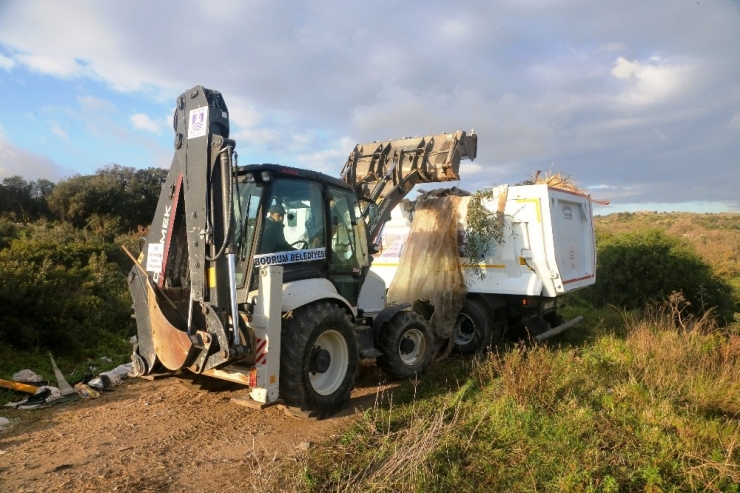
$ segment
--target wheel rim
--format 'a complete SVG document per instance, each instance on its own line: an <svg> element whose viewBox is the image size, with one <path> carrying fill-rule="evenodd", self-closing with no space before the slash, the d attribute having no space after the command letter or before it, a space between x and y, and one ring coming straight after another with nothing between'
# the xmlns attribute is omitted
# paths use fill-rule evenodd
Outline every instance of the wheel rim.
<svg viewBox="0 0 740 493"><path fill-rule="evenodd" d="M413 328L404 333L399 343L398 352L400 358L403 363L409 366L413 366L423 357L426 352L426 339L420 330ZM413 343L413 347L409 350L404 350L404 347L410 347Z"/></svg>
<svg viewBox="0 0 740 493"><path fill-rule="evenodd" d="M336 391L341 385L346 374L349 361L349 352L347 342L340 332L332 329L324 332L318 337L314 344L311 354L328 353L329 357L328 367L325 361L321 368L327 367L324 372L314 371L309 371L309 379L314 391L320 395L329 395Z"/></svg>
<svg viewBox="0 0 740 493"><path fill-rule="evenodd" d="M456 345L461 346L467 345L473 341L475 336L475 325L472 319L467 314L461 313L459 315L455 325L455 333L454 340Z"/></svg>

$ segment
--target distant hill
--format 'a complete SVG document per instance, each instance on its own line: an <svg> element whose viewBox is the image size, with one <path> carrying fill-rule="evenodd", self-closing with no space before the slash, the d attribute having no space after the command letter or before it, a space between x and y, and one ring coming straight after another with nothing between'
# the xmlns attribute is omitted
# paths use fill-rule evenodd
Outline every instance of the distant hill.
<svg viewBox="0 0 740 493"><path fill-rule="evenodd" d="M716 274L727 279L740 278L740 213L721 213L707 214L691 213L623 212L595 217L595 225L597 232L610 233L621 233L644 228L658 228L670 235L681 238L692 245L700 256L714 268Z"/></svg>

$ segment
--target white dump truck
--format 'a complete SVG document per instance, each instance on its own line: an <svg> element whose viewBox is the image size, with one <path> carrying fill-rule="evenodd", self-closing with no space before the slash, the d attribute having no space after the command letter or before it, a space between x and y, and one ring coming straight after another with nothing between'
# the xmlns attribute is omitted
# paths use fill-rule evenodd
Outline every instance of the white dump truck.
<svg viewBox="0 0 740 493"><path fill-rule="evenodd" d="M464 257L466 219L471 197L462 197L457 208L458 236L460 263L467 291L464 304L456 319L454 335L455 347L464 354L475 352L495 343L508 328L524 327L535 340L544 340L569 328L581 321L582 316L566 322L558 314L558 296L595 283L596 253L591 201L589 197L572 191L553 188L545 184L528 185L496 187L480 204L492 213L502 213L503 241L492 241L481 262L475 265ZM395 208L376 241L378 250L371 267L392 288L402 255L409 242L413 218L413 202L404 201ZM418 254L411 275L415 275L421 265Z"/></svg>

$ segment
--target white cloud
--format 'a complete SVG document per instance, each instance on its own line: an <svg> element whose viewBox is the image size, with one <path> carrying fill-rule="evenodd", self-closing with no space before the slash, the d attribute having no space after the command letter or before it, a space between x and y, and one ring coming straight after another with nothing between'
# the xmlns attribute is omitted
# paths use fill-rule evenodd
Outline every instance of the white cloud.
<svg viewBox="0 0 740 493"><path fill-rule="evenodd" d="M334 176L338 176L342 167L346 162L348 156L357 143L350 137L345 136L334 142L332 147L315 152L310 152L296 156L296 160L302 167L321 172Z"/></svg>
<svg viewBox="0 0 740 493"><path fill-rule="evenodd" d="M53 181L57 181L65 176L71 175L70 170L64 168L46 156L40 155L26 149L21 148L17 146L6 137L0 127L0 180L12 176L19 175L28 180L36 180L41 178Z"/></svg>
<svg viewBox="0 0 740 493"><path fill-rule="evenodd" d="M619 56L616 61L613 69L611 73L615 77L619 79L628 79L632 77L638 70L640 66L639 62L635 61L630 62L626 58Z"/></svg>
<svg viewBox="0 0 740 493"><path fill-rule="evenodd" d="M0 69L3 69L9 71L16 65L16 63L13 59L6 57L0 53Z"/></svg>
<svg viewBox="0 0 740 493"><path fill-rule="evenodd" d="M671 63L658 57L651 57L645 64L638 61L630 61L620 55L615 62L611 73L616 79L625 81L626 86L620 97L620 102L638 106L656 104L677 96L692 83L693 68L687 63Z"/></svg>
<svg viewBox="0 0 740 493"><path fill-rule="evenodd" d="M62 78L71 78L78 77L86 73L86 69L74 59L50 55L28 54L21 54L16 57L17 61L33 71Z"/></svg>
<svg viewBox="0 0 740 493"><path fill-rule="evenodd" d="M51 130L53 134L61 138L67 142L70 142L68 134L63 130L57 122L50 122L51 126Z"/></svg>
<svg viewBox="0 0 740 493"><path fill-rule="evenodd" d="M142 113L136 113L130 116L131 122L135 129L143 130L160 135L163 133L163 128L159 121L153 119L146 114Z"/></svg>

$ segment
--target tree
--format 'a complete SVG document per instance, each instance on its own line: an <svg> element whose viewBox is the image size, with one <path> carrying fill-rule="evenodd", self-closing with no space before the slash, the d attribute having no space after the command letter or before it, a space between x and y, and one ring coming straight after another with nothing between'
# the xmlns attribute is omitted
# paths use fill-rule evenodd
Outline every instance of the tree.
<svg viewBox="0 0 740 493"><path fill-rule="evenodd" d="M167 171L159 168L136 169L113 164L97 170L95 175L77 175L59 183L53 190L48 199L51 210L63 221L69 222L80 228L87 226L114 225L121 231L129 231L136 230L138 226L148 226L154 213L162 185L166 179Z"/></svg>
<svg viewBox="0 0 740 493"><path fill-rule="evenodd" d="M50 217L50 211L47 202L47 198L55 186L51 181L43 179L36 181L28 181L17 175L5 178L0 186L0 214L8 215L14 220L26 223L33 220Z"/></svg>

